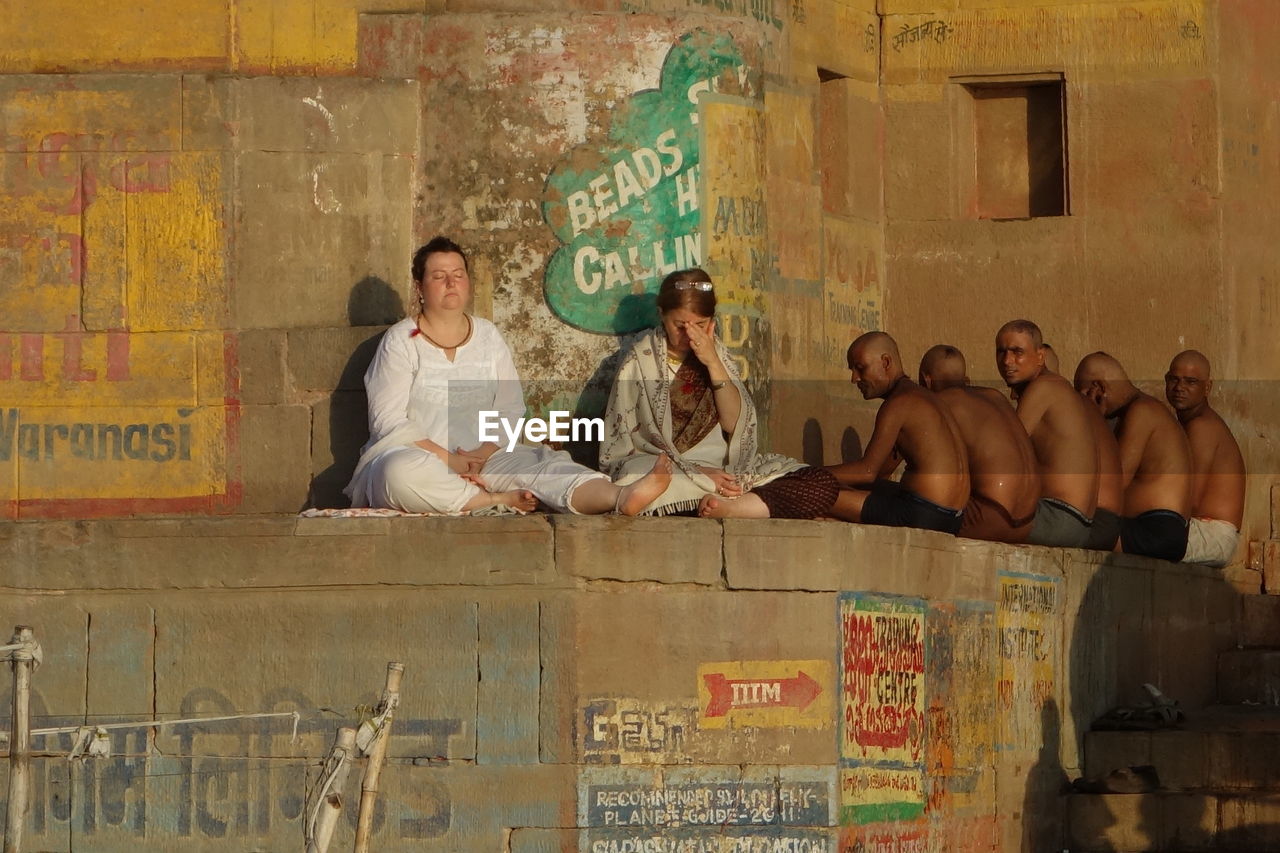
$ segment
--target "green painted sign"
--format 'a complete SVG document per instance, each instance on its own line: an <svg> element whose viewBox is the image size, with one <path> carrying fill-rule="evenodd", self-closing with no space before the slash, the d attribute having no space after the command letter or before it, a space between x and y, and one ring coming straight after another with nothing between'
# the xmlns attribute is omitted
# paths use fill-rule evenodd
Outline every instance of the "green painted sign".
<svg viewBox="0 0 1280 853"><path fill-rule="evenodd" d="M699 156L698 98L706 91L759 92L759 85L749 77L741 52L730 36L698 30L682 36L664 60L659 89L637 92L615 111L605 146L581 146L571 151L549 176L543 198L542 214L562 244L549 261L544 284L548 305L565 322L590 332L622 334L656 325L657 313L654 298L662 278L672 271L701 264L704 260L699 207Z"/></svg>

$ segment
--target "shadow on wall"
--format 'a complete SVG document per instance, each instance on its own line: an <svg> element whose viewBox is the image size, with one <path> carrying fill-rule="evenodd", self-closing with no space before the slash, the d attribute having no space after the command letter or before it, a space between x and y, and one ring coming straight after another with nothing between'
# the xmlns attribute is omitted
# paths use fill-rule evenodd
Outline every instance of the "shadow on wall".
<svg viewBox="0 0 1280 853"><path fill-rule="evenodd" d="M659 323L655 293L628 294L622 299L614 316L613 330L617 340L617 348L599 363L581 390L573 418L603 418L614 381L624 356L638 339ZM563 449L578 463L594 469L599 468L599 443L594 441L565 442ZM639 331L634 331L638 323L645 326Z"/></svg>
<svg viewBox="0 0 1280 853"><path fill-rule="evenodd" d="M377 332L357 345L345 365L329 399L329 449L332 462L328 467L313 476L307 502L307 507L324 508L337 508L349 506L349 500L342 491L349 481L359 458L360 450L368 438L368 415L363 383L364 374L376 351L385 329L379 328ZM406 315L402 298L388 282L376 277L366 277L352 286L348 301L347 316L350 327L383 327L397 322Z"/></svg>
<svg viewBox="0 0 1280 853"><path fill-rule="evenodd" d="M1025 788L1026 792L1021 813L1023 836L1021 850L1030 853L1041 851L1056 853L1064 848L1061 842L1064 829L1064 807L1063 795L1069 790L1070 781L1061 761L1061 713L1056 701L1050 697L1041 708L1041 744L1035 764L1028 771Z"/></svg>
<svg viewBox="0 0 1280 853"><path fill-rule="evenodd" d="M1143 596L1143 585L1152 583L1151 570L1109 558L1098 566L1083 593L1069 650L1071 721L1078 735L1077 752L1084 764L1086 734L1096 720L1117 706L1141 711L1149 700L1142 683L1151 682L1191 713L1217 702L1218 652L1235 645L1242 595L1221 578L1207 581L1222 586L1199 595L1188 590L1169 596L1153 595L1150 600L1167 609L1147 613L1137 612L1129 605ZM1046 801L1031 799L1042 784L1057 785L1047 777L1030 779L1024 815L1041 815L1024 832L1024 851L1057 850L1045 815L1065 815L1070 822L1064 841L1072 853L1127 853L1134 850L1169 851L1274 851L1280 849L1280 823L1254 823L1221 829L1220 819L1229 811L1212 796L1202 796L1190 786L1212 784L1205 766L1206 777L1184 779L1189 788L1172 791L1162 786L1156 793L1119 795L1110 799L1082 794L1070 810L1037 811ZM1045 745L1033 773L1061 774L1051 768L1050 744L1058 744L1057 709L1046 706L1043 718ZM1082 772L1094 781L1124 767L1114 764L1100 746ZM1159 766L1168 751L1147 756L1159 774L1195 766L1193 759L1175 767ZM1224 756L1238 766L1250 766L1248 756ZM1111 810L1117 803L1133 803L1137 809ZM1201 626L1201 633L1188 635L1186 625ZM1245 739L1233 739L1236 749L1245 748ZM1149 731L1169 730L1155 723Z"/></svg>
<svg viewBox="0 0 1280 853"><path fill-rule="evenodd" d="M817 419L810 417L804 423L802 434L802 461L809 466L820 466L825 464L825 448L822 426ZM863 448L859 433L851 426L846 426L841 434L840 449L840 465L862 459Z"/></svg>

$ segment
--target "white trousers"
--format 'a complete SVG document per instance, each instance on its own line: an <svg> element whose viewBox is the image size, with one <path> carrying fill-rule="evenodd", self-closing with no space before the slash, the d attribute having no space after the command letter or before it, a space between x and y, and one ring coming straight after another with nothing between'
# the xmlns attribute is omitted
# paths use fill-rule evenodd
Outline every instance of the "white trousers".
<svg viewBox="0 0 1280 853"><path fill-rule="evenodd" d="M371 462L370 505L408 512L429 512L456 514L480 491L479 487L454 473L434 454L415 446L407 446L387 451ZM570 498L577 487L590 479L608 479L605 475L574 462L568 454L543 445L529 446L519 445L510 452L498 451L488 458L480 475L490 492L529 490L542 502L557 512L575 512L570 505Z"/></svg>

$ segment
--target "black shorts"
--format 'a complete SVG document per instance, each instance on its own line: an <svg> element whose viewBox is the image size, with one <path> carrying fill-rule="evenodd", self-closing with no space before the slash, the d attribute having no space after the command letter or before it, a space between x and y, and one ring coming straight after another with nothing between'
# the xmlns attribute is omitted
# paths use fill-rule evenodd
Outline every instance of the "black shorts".
<svg viewBox="0 0 1280 853"><path fill-rule="evenodd" d="M1124 553L1146 556L1177 562L1181 561L1185 554L1188 540L1188 520L1172 510L1157 509L1147 511L1133 518L1122 518L1120 537Z"/></svg>
<svg viewBox="0 0 1280 853"><path fill-rule="evenodd" d="M861 522L871 524L896 527L909 527L940 531L954 535L958 533L962 522L962 510L942 507L902 487L898 482L879 480L874 483L862 507Z"/></svg>
<svg viewBox="0 0 1280 853"><path fill-rule="evenodd" d="M1122 519L1116 514L1108 510L1098 507L1095 512L1090 531L1089 542L1085 547L1089 550L1093 550L1107 552L1112 551L1119 537Z"/></svg>

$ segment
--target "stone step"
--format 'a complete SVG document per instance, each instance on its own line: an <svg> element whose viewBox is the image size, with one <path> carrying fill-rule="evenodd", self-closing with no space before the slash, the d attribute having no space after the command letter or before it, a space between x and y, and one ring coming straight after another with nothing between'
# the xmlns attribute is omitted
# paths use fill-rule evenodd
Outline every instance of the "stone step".
<svg viewBox="0 0 1280 853"><path fill-rule="evenodd" d="M1241 595L1241 622L1239 642L1243 648L1262 647L1280 648L1280 595Z"/></svg>
<svg viewBox="0 0 1280 853"><path fill-rule="evenodd" d="M1218 708L1193 714L1183 728L1154 731L1090 731L1085 736L1085 778L1097 779L1118 768L1143 765L1155 766L1163 790L1178 791L1214 790L1273 791L1280 794L1280 714L1275 708L1242 706L1234 708Z"/></svg>
<svg viewBox="0 0 1280 853"><path fill-rule="evenodd" d="M1247 649L1228 650L1219 654L1218 679L1218 701L1229 704L1253 703L1271 706L1280 706L1280 649Z"/></svg>
<svg viewBox="0 0 1280 853"><path fill-rule="evenodd" d="M1073 794L1068 797L1068 848L1074 853L1177 853L1212 850L1216 853L1276 853L1280 848L1280 794L1251 794L1215 792L1181 793L1163 791L1149 794Z"/></svg>

